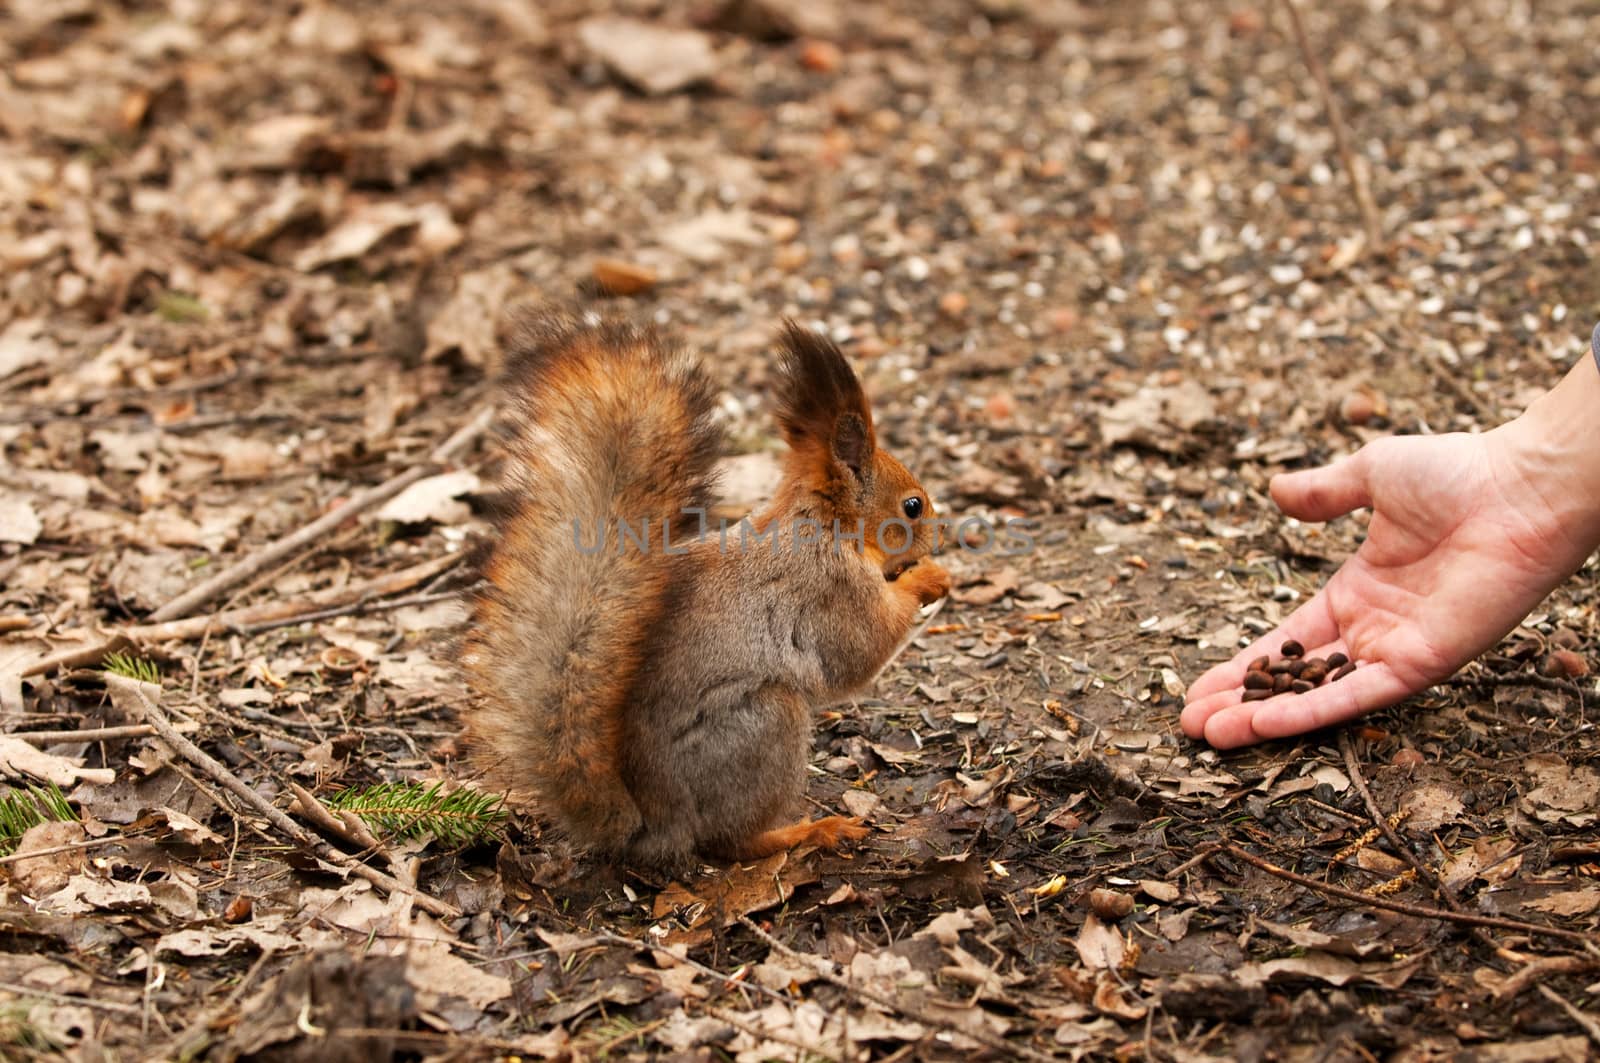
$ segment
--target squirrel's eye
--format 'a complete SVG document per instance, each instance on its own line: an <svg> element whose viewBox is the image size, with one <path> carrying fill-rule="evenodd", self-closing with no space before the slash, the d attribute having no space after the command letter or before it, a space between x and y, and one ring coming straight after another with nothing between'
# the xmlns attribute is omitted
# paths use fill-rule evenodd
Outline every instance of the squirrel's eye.
<svg viewBox="0 0 1600 1063"><path fill-rule="evenodd" d="M922 498L918 496L912 496L904 500L902 508L907 518L913 520L919 519L923 512L924 506L924 502Z"/></svg>

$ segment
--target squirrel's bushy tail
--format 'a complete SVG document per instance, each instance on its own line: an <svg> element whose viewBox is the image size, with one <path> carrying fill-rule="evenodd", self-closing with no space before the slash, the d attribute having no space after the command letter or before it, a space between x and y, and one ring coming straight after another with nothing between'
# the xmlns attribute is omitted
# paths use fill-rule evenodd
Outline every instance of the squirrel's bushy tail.
<svg viewBox="0 0 1600 1063"><path fill-rule="evenodd" d="M721 433L713 421L714 389L694 359L649 331L614 323L590 324L575 317L541 312L523 315L508 349L504 385L508 422L505 487L508 509L484 572L490 588L480 597L465 659L477 697L468 722L476 758L491 786L530 797L557 826L604 849L622 849L641 818L619 775L619 753L629 697L649 653L649 635L670 617L676 594L674 557L664 552L663 527L670 524L674 544L692 538L712 500Z"/></svg>

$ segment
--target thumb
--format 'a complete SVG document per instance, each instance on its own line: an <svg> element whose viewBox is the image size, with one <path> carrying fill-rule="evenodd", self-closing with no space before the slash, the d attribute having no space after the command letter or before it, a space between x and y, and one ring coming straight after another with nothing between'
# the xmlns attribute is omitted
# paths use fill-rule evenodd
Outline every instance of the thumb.
<svg viewBox="0 0 1600 1063"><path fill-rule="evenodd" d="M1269 483L1269 490L1274 501L1285 514L1302 520L1322 522L1372 504L1366 454L1364 450L1326 466L1274 476Z"/></svg>

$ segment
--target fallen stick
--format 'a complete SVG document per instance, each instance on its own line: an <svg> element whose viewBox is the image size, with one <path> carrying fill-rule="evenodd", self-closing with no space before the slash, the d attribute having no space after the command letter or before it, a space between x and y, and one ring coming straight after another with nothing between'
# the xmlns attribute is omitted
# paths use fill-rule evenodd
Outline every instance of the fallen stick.
<svg viewBox="0 0 1600 1063"><path fill-rule="evenodd" d="M449 554L357 584L315 592L291 601L270 602L202 616L126 627L95 643L69 648L36 660L22 669L23 676L46 673L56 669L98 664L108 654L133 644L185 641L200 637L210 630L239 628L270 623L279 626L297 621L302 614L314 616L330 607L377 598L407 590L459 564L464 554Z"/></svg>
<svg viewBox="0 0 1600 1063"><path fill-rule="evenodd" d="M232 565L164 605L148 617L148 623L155 623L187 617L197 609L271 565L293 554L356 515L398 494L412 484L435 472L484 433L493 419L493 406L483 409L470 421L431 452L426 460L378 485L358 492L342 505L266 548Z"/></svg>
<svg viewBox="0 0 1600 1063"><path fill-rule="evenodd" d="M108 677L108 683L124 684L135 693L142 706L145 719L174 751L244 803L250 809L267 819L274 827L320 860L365 879L386 893L403 893L412 897L417 906L433 915L447 919L457 917L462 913L453 906L405 884L393 877L343 853L321 838L293 821L289 816L248 786L227 768L176 731L161 709L144 690L144 683L114 674Z"/></svg>
<svg viewBox="0 0 1600 1063"><path fill-rule="evenodd" d="M1278 866L1231 843L1213 843L1206 855L1211 856L1225 853L1274 876L1315 891L1366 905L1424 918L1455 922L1470 926L1487 927L1564 939L1586 944L1593 940L1593 935L1511 919L1451 911L1395 901L1382 897L1347 889L1301 875Z"/></svg>
<svg viewBox="0 0 1600 1063"><path fill-rule="evenodd" d="M1600 1045L1600 1022L1594 1016L1579 1009L1546 985L1541 984L1536 987L1540 993L1563 1009L1585 1032L1596 1045Z"/></svg>
<svg viewBox="0 0 1600 1063"><path fill-rule="evenodd" d="M1347 774L1361 797L1374 823L1399 856L1405 860L1422 880L1432 886L1444 900L1449 910L1459 913L1464 910L1455 893L1439 876L1416 855L1383 814L1366 781L1348 730L1340 732L1339 743Z"/></svg>
<svg viewBox="0 0 1600 1063"><path fill-rule="evenodd" d="M1334 136L1336 148L1351 183L1353 192L1364 221L1368 246L1373 251L1379 250L1383 237L1380 217L1366 181L1366 174L1356 163L1337 101L1325 72L1312 47L1303 25L1295 0L1280 0L1281 6L1286 10L1296 42L1317 86Z"/></svg>
<svg viewBox="0 0 1600 1063"><path fill-rule="evenodd" d="M140 724L73 730L7 732L5 736L26 740L34 743L55 742L97 741L150 736L156 733L152 725Z"/></svg>

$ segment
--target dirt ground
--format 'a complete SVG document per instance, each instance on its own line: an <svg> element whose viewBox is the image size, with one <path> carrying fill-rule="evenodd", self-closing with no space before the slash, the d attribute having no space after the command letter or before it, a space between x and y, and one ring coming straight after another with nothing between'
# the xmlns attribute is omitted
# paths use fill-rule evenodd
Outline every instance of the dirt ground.
<svg viewBox="0 0 1600 1063"><path fill-rule="evenodd" d="M0 770L29 808L52 781L71 805L23 833L0 865L0 1059L741 1059L1578 1060L1600 1046L1600 770L1593 677L1548 677L1554 649L1597 665L1594 563L1457 680L1348 729L1221 755L1178 731L1182 688L1310 595L1361 539L1359 516L1316 528L1283 520L1263 491L1272 472L1321 463L1382 434L1484 429L1516 413L1579 356L1599 311L1600 15L1584 0L1300 0L1378 207L1382 243L1366 247L1363 217L1281 0L1216 4L1074 0L742 0L691 5L635 0L249 4L11 0L0 21ZM463 780L454 653L497 460L487 422L502 311L522 299L559 300L659 323L703 355L725 392L734 500L758 495L775 446L766 390L772 336L786 314L831 331L874 395L880 437L956 514L1035 521L1031 552L954 555L956 596L866 698L820 720L810 800L870 822L873 836L846 856L800 852L669 882L578 860L523 816L414 835L324 807L352 787ZM154 686L107 673L108 650L148 663Z"/></svg>

